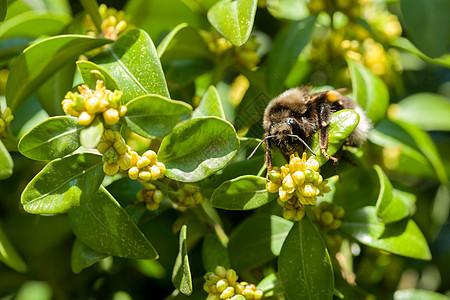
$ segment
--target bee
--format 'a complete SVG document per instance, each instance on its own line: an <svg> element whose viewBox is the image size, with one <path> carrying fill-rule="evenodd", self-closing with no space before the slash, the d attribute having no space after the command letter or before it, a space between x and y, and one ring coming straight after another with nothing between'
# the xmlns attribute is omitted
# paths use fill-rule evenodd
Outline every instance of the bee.
<svg viewBox="0 0 450 300"><path fill-rule="evenodd" d="M363 110L351 99L341 94L345 89L334 90L312 93L310 89L306 87L296 87L288 90L279 95L270 102L265 110L263 121L263 125L265 132L263 140L262 140L248 158L249 160L264 141L266 148L266 165L269 173L272 168L272 161L271 150L274 146L279 148L284 157L288 159L290 155L300 148L309 150L312 154L316 155L308 145L315 133L319 131L319 144L322 154L336 164L338 162L338 158L332 156L327 153L328 138L328 127L331 115L335 112L344 109L351 109L360 115L360 122L351 135L345 140L344 144L351 146L360 146L367 138L368 132L372 127L372 123Z"/></svg>

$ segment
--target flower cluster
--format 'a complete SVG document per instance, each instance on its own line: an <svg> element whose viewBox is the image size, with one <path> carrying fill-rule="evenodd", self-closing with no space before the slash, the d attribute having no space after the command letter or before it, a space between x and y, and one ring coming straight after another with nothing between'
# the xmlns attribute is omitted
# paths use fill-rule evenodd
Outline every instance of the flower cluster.
<svg viewBox="0 0 450 300"><path fill-rule="evenodd" d="M126 106L122 105L122 92L117 90L113 92L105 88L102 81L98 80L96 84L96 89L94 90L90 89L86 84L78 87L79 92L68 92L62 102L62 106L65 113L78 118L78 123L83 126L87 126L90 125L97 115L102 114L104 122L107 126L113 125L119 121L120 117L124 116L127 110Z"/></svg>
<svg viewBox="0 0 450 300"><path fill-rule="evenodd" d="M120 35L126 31L128 25L125 19L125 15L123 11L118 11L113 8L109 8L104 4L99 5L99 12L102 19L101 28L101 32L98 31L93 22L89 14L86 21L88 23L85 25L88 30L87 34L91 36L98 36L103 37L114 40L117 40Z"/></svg>
<svg viewBox="0 0 450 300"><path fill-rule="evenodd" d="M9 107L8 107L4 110L3 114L0 109L0 137L5 138L7 134L7 129L9 125L14 118Z"/></svg>
<svg viewBox="0 0 450 300"><path fill-rule="evenodd" d="M152 180L157 180L163 178L166 170L165 165L161 162L157 162L157 154L152 150L147 150L141 157L135 152L133 150L132 157L131 166L128 171L128 174L131 179L140 181L141 183L146 182Z"/></svg>
<svg viewBox="0 0 450 300"><path fill-rule="evenodd" d="M330 188L326 185L327 181L323 179L319 172L319 162L312 156L307 159L307 155L305 151L300 159L297 153L291 155L289 164L282 166L281 169L275 167L269 174L269 181L266 186L267 190L272 193L279 192L279 204L284 207L283 215L286 219L297 220L303 219L304 213L304 205L315 205L318 196L321 196L325 193L329 192Z"/></svg>
<svg viewBox="0 0 450 300"><path fill-rule="evenodd" d="M114 131L110 129L104 130L104 132L96 149L103 155L103 169L106 174L111 176L116 174L120 170L124 171L128 170L132 166L132 162L138 154L130 150L118 131Z"/></svg>
<svg viewBox="0 0 450 300"><path fill-rule="evenodd" d="M186 208L192 207L199 204L203 199L203 195L201 191L200 187L194 184L184 184L183 186L179 188L176 192L176 196L178 206Z"/></svg>
<svg viewBox="0 0 450 300"><path fill-rule="evenodd" d="M207 300L214 300L229 299L236 295L241 295L245 297L245 299L261 299L263 296L263 292L256 289L255 285L244 282L237 282L238 277L233 269L226 270L223 266L217 266L213 272L208 272L204 277L205 281L203 288L208 294Z"/></svg>
<svg viewBox="0 0 450 300"><path fill-rule="evenodd" d="M159 190L157 189L155 185L149 182L143 182L142 185L143 185L143 189L138 192L136 196L137 196L138 201L145 202L147 210L153 211L159 208L159 205L163 198L163 193Z"/></svg>
<svg viewBox="0 0 450 300"><path fill-rule="evenodd" d="M336 230L341 226L342 222L342 218L344 217L345 211L343 207L335 204L323 201L317 206L313 207L312 211L315 218L318 224L320 224L323 228L328 229Z"/></svg>

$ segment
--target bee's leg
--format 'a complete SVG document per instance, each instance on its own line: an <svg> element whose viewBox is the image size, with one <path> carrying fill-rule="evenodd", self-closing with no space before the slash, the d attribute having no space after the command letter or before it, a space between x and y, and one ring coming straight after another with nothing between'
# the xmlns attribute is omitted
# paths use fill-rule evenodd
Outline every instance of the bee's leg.
<svg viewBox="0 0 450 300"><path fill-rule="evenodd" d="M335 164L336 162L337 164L338 159L334 157L329 155L326 151L328 144L328 129L330 114L330 110L323 106L328 105L327 102L320 107L319 114L319 122L320 126L319 133L319 144L322 154L329 159L333 160Z"/></svg>
<svg viewBox="0 0 450 300"><path fill-rule="evenodd" d="M269 174L272 169L272 160L271 153L270 142L267 138L265 141L266 153L265 158L267 170L266 179L266 181L269 181Z"/></svg>

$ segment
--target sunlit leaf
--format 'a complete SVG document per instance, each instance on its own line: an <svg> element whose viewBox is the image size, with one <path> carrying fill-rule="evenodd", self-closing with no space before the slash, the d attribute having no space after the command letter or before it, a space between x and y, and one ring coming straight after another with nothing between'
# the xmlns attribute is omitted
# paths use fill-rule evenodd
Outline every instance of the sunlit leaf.
<svg viewBox="0 0 450 300"><path fill-rule="evenodd" d="M396 300L413 300L417 299L424 300L448 300L448 297L442 294L437 293L432 291L416 289L406 289L402 290L399 290L394 293L393 299Z"/></svg>
<svg viewBox="0 0 450 300"><path fill-rule="evenodd" d="M10 154L5 146L1 140L0 143L0 180L5 179L9 177L13 174L13 161Z"/></svg>
<svg viewBox="0 0 450 300"><path fill-rule="evenodd" d="M180 233L179 244L179 252L177 257L175 263L172 275L172 282L176 288L184 294L188 295L192 294L192 281L187 250L186 244L187 232L187 227L185 224L181 229Z"/></svg>
<svg viewBox="0 0 450 300"><path fill-rule="evenodd" d="M84 269L109 256L109 255L101 253L90 248L83 244L79 239L75 239L72 249L71 258L71 268L73 273L78 274Z"/></svg>
<svg viewBox="0 0 450 300"><path fill-rule="evenodd" d="M396 37L392 43L392 45L401 49L409 52L414 54L423 59L431 63L441 65L450 68L450 54L447 53L438 58L431 58L423 53L418 49L407 39L403 37Z"/></svg>
<svg viewBox="0 0 450 300"><path fill-rule="evenodd" d="M108 89L112 91L119 90L119 88L116 82L104 69L92 62L88 61L77 61L76 64L80 71L82 78L83 76L84 83L88 85L91 89L95 89L97 80L101 80L104 82L104 86Z"/></svg>
<svg viewBox="0 0 450 300"><path fill-rule="evenodd" d="M203 96L201 102L193 112L192 117L207 116L215 116L220 118L225 119L225 115L222 104L220 100L220 97L217 90L214 86L210 86Z"/></svg>
<svg viewBox="0 0 450 300"><path fill-rule="evenodd" d="M256 287L256 289L262 290L264 294L265 297L269 297L280 294L284 293L284 291L278 276L274 273L267 276L259 282L259 283Z"/></svg>

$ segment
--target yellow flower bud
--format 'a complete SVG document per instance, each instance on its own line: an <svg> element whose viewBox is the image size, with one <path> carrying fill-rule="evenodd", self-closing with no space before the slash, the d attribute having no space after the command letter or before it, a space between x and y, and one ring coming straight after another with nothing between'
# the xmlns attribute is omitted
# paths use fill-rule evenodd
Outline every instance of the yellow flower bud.
<svg viewBox="0 0 450 300"><path fill-rule="evenodd" d="M306 184L300 187L299 186L299 191L303 196L308 197L316 196L318 194L318 190L314 185L310 184Z"/></svg>
<svg viewBox="0 0 450 300"><path fill-rule="evenodd" d="M139 179L141 179L143 181L147 181L151 180L152 174L150 172L146 171L140 171L139 174Z"/></svg>
<svg viewBox="0 0 450 300"><path fill-rule="evenodd" d="M128 153L124 153L120 155L119 158L118 162L117 162L121 170L127 170L129 169L131 165L131 161L130 156Z"/></svg>
<svg viewBox="0 0 450 300"><path fill-rule="evenodd" d="M123 105L122 104L119 108L119 116L122 117L126 114L127 111L127 107Z"/></svg>
<svg viewBox="0 0 450 300"><path fill-rule="evenodd" d="M250 299L249 300L254 298L254 291L250 289L247 288L243 290L242 294L246 299Z"/></svg>
<svg viewBox="0 0 450 300"><path fill-rule="evenodd" d="M136 196L138 200L138 201L143 202L144 202L143 190L140 190L136 195Z"/></svg>
<svg viewBox="0 0 450 300"><path fill-rule="evenodd" d="M281 184L282 179L281 176L280 172L278 172L275 170L271 170L269 173L269 178L271 182L272 180L272 182Z"/></svg>
<svg viewBox="0 0 450 300"><path fill-rule="evenodd" d="M135 151L131 150L129 154L130 154L131 164L132 165L136 165L139 159L139 156Z"/></svg>
<svg viewBox="0 0 450 300"><path fill-rule="evenodd" d="M146 208L151 211L154 211L158 209L159 208L159 204L157 203L151 202L147 202L146 204Z"/></svg>
<svg viewBox="0 0 450 300"><path fill-rule="evenodd" d="M103 170L106 175L112 176L116 174L119 170L119 167L117 163L111 163L105 162L103 165Z"/></svg>
<svg viewBox="0 0 450 300"><path fill-rule="evenodd" d="M280 185L277 184L271 181L270 181L266 183L266 188L270 193L274 193L278 192Z"/></svg>
<svg viewBox="0 0 450 300"><path fill-rule="evenodd" d="M323 179L323 177L319 174L315 180L314 183L314 185L319 186L321 183L322 185Z"/></svg>
<svg viewBox="0 0 450 300"><path fill-rule="evenodd" d="M311 157L311 159L310 157L306 163L306 165L312 169L313 170L317 172L319 168L319 163L315 158Z"/></svg>
<svg viewBox="0 0 450 300"><path fill-rule="evenodd" d="M157 167L159 166L154 165L150 168L152 180L156 180L160 178L161 178L161 173L159 168Z"/></svg>
<svg viewBox="0 0 450 300"><path fill-rule="evenodd" d="M112 148L109 148L103 156L102 158L103 162L114 163L119 159L119 157L116 151L111 147Z"/></svg>
<svg viewBox="0 0 450 300"><path fill-rule="evenodd" d="M141 156L138 160L136 166L139 168L143 168L149 165L150 165L150 161L147 157L143 156Z"/></svg>
<svg viewBox="0 0 450 300"><path fill-rule="evenodd" d="M227 287L222 293L221 292L220 299L226 299L230 298L234 296L234 288L232 287Z"/></svg>
<svg viewBox="0 0 450 300"><path fill-rule="evenodd" d="M287 175L287 176L283 178L282 185L285 190L290 193L292 193L295 189L295 185L290 174Z"/></svg>
<svg viewBox="0 0 450 300"><path fill-rule="evenodd" d="M132 167L128 170L128 174L130 178L131 179L135 180L138 179L139 175L139 169L136 167Z"/></svg>
<svg viewBox="0 0 450 300"><path fill-rule="evenodd" d="M78 117L78 124L82 126L87 126L91 124L95 117L95 115L92 115L85 111L83 111Z"/></svg>
<svg viewBox="0 0 450 300"><path fill-rule="evenodd" d="M285 219L292 220L295 218L296 214L296 210L293 209L289 210L285 209L283 212L283 216Z"/></svg>
<svg viewBox="0 0 450 300"><path fill-rule="evenodd" d="M191 196L187 196L189 197L185 197L182 202L183 206L187 207L191 207L194 206L195 202L194 203L194 198Z"/></svg>
<svg viewBox="0 0 450 300"><path fill-rule="evenodd" d="M163 193L159 190L155 190L154 194L153 195L153 201L156 203L160 203L163 199Z"/></svg>
<svg viewBox="0 0 450 300"><path fill-rule="evenodd" d="M297 171L292 174L292 177L296 185L297 184L299 186L303 185L305 181L305 176L303 172L301 171Z"/></svg>
<svg viewBox="0 0 450 300"><path fill-rule="evenodd" d="M156 162L157 158L157 154L152 150L149 150L145 152L142 156L147 158L150 162L150 164L154 164Z"/></svg>
<svg viewBox="0 0 450 300"><path fill-rule="evenodd" d="M107 141L102 141L98 144L97 148L100 153L103 154L111 147L111 143Z"/></svg>
<svg viewBox="0 0 450 300"><path fill-rule="evenodd" d="M341 227L342 223L342 221L337 219L336 219L329 225L330 229L335 230Z"/></svg>
<svg viewBox="0 0 450 300"><path fill-rule="evenodd" d="M294 218L296 221L300 221L304 216L305 214L305 210L303 209L297 209L296 214Z"/></svg>
<svg viewBox="0 0 450 300"><path fill-rule="evenodd" d="M166 168L164 164L165 163L159 162L157 162L155 163L158 168L159 168L161 175L161 176L165 176L164 175L166 171Z"/></svg>
<svg viewBox="0 0 450 300"><path fill-rule="evenodd" d="M156 190L156 186L152 183L148 182L143 182L142 185L145 190Z"/></svg>
<svg viewBox="0 0 450 300"><path fill-rule="evenodd" d="M217 294L213 294L209 293L206 299L207 300L220 300L220 296Z"/></svg>
<svg viewBox="0 0 450 300"><path fill-rule="evenodd" d="M341 219L344 217L345 213L345 211L343 207L339 206L335 206L334 210L333 208L333 213L336 218Z"/></svg>
<svg viewBox="0 0 450 300"><path fill-rule="evenodd" d="M217 266L214 271L215 274L221 278L225 278L226 276L226 269L222 266Z"/></svg>
<svg viewBox="0 0 450 300"><path fill-rule="evenodd" d="M12 115L10 115L4 118L7 124L8 123L9 124L10 122L11 124L11 122L14 118L14 116Z"/></svg>
<svg viewBox="0 0 450 300"><path fill-rule="evenodd" d="M294 172L301 169L302 163L301 159L299 157L295 156L291 156L290 162L289 163L289 167L292 172Z"/></svg>
<svg viewBox="0 0 450 300"><path fill-rule="evenodd" d="M106 131L105 129L104 135L107 140L113 142L116 140L115 136L115 132L113 130L109 129L107 129Z"/></svg>
<svg viewBox="0 0 450 300"><path fill-rule="evenodd" d="M100 99L96 97L91 97L85 101L85 108L88 113L93 114L99 112L100 106Z"/></svg>
<svg viewBox="0 0 450 300"><path fill-rule="evenodd" d="M216 287L218 292L221 293L228 287L228 283L227 280L223 279L219 280L216 284Z"/></svg>
<svg viewBox="0 0 450 300"><path fill-rule="evenodd" d="M324 211L326 212L323 212L320 219L322 223L326 226L328 226L332 224L334 220L334 218L331 212L327 211Z"/></svg>
<svg viewBox="0 0 450 300"><path fill-rule="evenodd" d="M226 272L226 278L230 284L234 284L237 280L238 278L236 273L235 270L231 269L228 269Z"/></svg>
<svg viewBox="0 0 450 300"><path fill-rule="evenodd" d="M121 139L114 142L114 147L117 152L117 153L122 154L128 151L128 148L126 144L123 139Z"/></svg>
<svg viewBox="0 0 450 300"><path fill-rule="evenodd" d="M116 109L112 108L109 108L102 114L104 119L105 123L110 126L113 125L118 122L120 118L119 113Z"/></svg>
<svg viewBox="0 0 450 300"><path fill-rule="evenodd" d="M256 290L254 293L254 299L257 300L262 299L263 295L263 291L261 290Z"/></svg>

